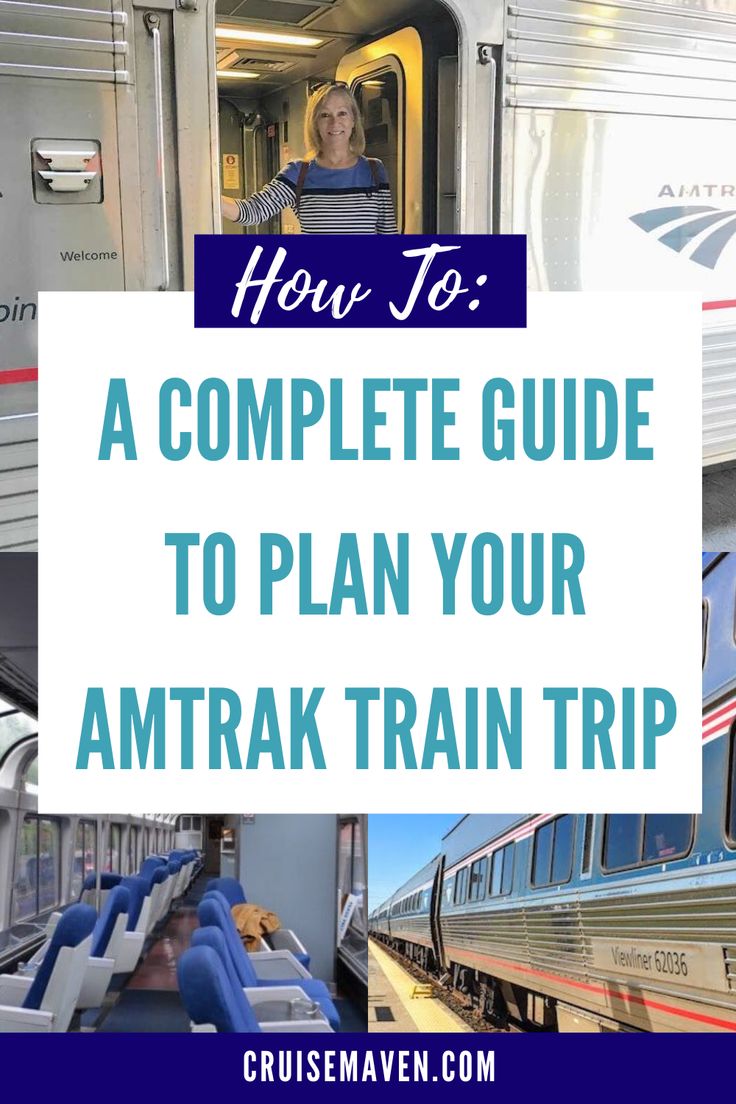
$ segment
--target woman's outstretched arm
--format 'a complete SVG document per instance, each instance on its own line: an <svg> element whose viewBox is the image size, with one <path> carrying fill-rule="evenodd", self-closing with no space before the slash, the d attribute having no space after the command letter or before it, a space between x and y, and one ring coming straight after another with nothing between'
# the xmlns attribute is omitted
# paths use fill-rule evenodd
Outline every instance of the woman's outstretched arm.
<svg viewBox="0 0 736 1104"><path fill-rule="evenodd" d="M260 191L244 201L221 196L221 209L223 217L235 222L248 225L263 223L294 203L296 188L282 171Z"/></svg>

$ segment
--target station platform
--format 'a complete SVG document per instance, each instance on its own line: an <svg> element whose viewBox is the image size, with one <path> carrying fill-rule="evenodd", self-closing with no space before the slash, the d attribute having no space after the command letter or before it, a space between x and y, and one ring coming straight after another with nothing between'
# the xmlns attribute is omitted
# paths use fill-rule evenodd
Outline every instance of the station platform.
<svg viewBox="0 0 736 1104"><path fill-rule="evenodd" d="M472 1033L472 1028L446 1007L437 998L414 995L418 982L374 941L369 941L368 1009L368 1032L404 1033L427 1032L463 1032Z"/></svg>

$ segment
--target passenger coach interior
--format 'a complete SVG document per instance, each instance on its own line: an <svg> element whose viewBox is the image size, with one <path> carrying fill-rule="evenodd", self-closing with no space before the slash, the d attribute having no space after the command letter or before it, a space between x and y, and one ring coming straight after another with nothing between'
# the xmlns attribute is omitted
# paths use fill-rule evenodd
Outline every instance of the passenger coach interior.
<svg viewBox="0 0 736 1104"><path fill-rule="evenodd" d="M0 1032L34 1031L173 1032L363 1031L367 1021L367 956L365 818L354 815L312 815L145 813L48 815L38 810L37 561L33 553L5 553L0 566L0 926Z"/></svg>
<svg viewBox="0 0 736 1104"><path fill-rule="evenodd" d="M243 199L264 186L284 164L303 156L303 122L309 92L328 79L347 82L361 107L367 140L366 155L384 161L390 181L401 233L457 233L457 137L458 37L454 19L438 0L375 0L369 4L359 0L218 0L216 33L220 150L220 179L223 195ZM297 221L290 210L268 224L247 228L229 223L222 227L226 233L297 233Z"/></svg>

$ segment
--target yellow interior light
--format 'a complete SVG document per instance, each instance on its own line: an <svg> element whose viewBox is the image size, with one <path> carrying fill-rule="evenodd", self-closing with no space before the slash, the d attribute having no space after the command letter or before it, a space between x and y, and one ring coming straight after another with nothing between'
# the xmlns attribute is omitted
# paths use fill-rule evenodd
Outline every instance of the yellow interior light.
<svg viewBox="0 0 736 1104"><path fill-rule="evenodd" d="M244 28L225 27L221 25L216 27L216 39L232 41L242 41L275 45L310 47L317 47L323 43L324 39L302 35L261 31Z"/></svg>
<svg viewBox="0 0 736 1104"><path fill-rule="evenodd" d="M219 70L218 68L217 73L218 79L258 79L261 75L259 72L245 71Z"/></svg>

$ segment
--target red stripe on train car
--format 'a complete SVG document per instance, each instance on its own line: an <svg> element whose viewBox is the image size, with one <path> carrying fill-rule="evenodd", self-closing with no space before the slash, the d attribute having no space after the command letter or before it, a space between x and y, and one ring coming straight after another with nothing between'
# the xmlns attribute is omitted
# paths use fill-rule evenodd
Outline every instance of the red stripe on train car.
<svg viewBox="0 0 736 1104"><path fill-rule="evenodd" d="M736 1032L736 1022L721 1019L717 1017L680 1008L621 991L612 986L601 986L578 981L508 961L481 954L475 954L474 957L495 965L562 984L571 988L582 990L614 998L624 1003L637 1004L673 1015ZM460 956L463 952L461 948L446 946L445 951L447 955L454 951Z"/></svg>
<svg viewBox="0 0 736 1104"><path fill-rule="evenodd" d="M708 728L704 728L702 734L702 740L705 741L727 734L730 729L733 717L729 717Z"/></svg>
<svg viewBox="0 0 736 1104"><path fill-rule="evenodd" d="M731 300L724 300L707 302L703 303L702 307L703 311L708 310L723 309L736 307L736 299Z"/></svg>
<svg viewBox="0 0 736 1104"><path fill-rule="evenodd" d="M38 377L38 367L26 367L22 368L0 370L0 385L37 381Z"/></svg>
<svg viewBox="0 0 736 1104"><path fill-rule="evenodd" d="M719 735L723 735L727 733L736 714L736 704L733 700L725 706L704 716L702 723L702 739L706 740Z"/></svg>
<svg viewBox="0 0 736 1104"><path fill-rule="evenodd" d="M736 710L736 700L731 699L724 705L714 710L707 712L703 718L703 724L709 724L716 720L716 719Z"/></svg>

